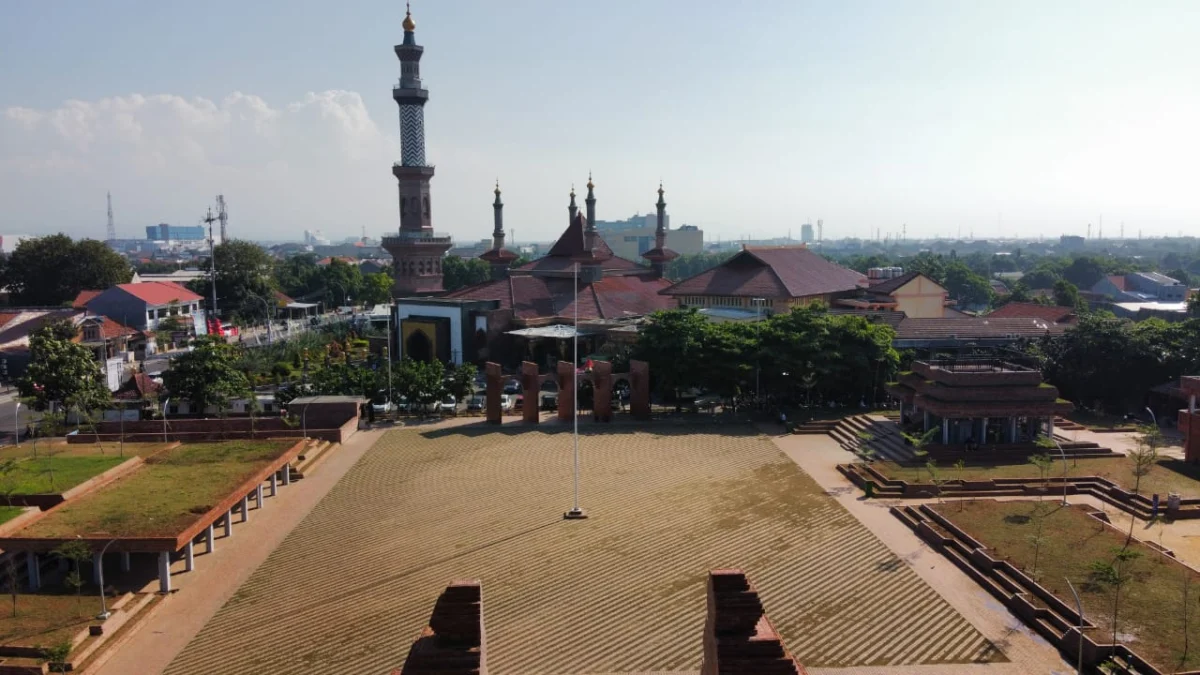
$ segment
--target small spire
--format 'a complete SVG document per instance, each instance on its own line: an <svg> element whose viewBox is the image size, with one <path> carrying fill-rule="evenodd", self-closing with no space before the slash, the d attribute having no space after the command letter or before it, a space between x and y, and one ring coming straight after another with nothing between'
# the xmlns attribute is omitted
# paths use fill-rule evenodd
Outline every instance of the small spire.
<svg viewBox="0 0 1200 675"><path fill-rule="evenodd" d="M498 196L501 194L501 189L500 191L498 179L497 177L496 181L494 193Z"/></svg>
<svg viewBox="0 0 1200 675"><path fill-rule="evenodd" d="M572 199L575 197L575 192L574 185L572 182L571 187L571 189L569 195Z"/></svg>
<svg viewBox="0 0 1200 675"><path fill-rule="evenodd" d="M589 175L588 182L586 187L590 190L594 188L594 185L592 179L592 173L589 169Z"/></svg>
<svg viewBox="0 0 1200 675"><path fill-rule="evenodd" d="M416 24L414 20L412 19L410 3L406 3L406 16L402 24L405 32L414 32Z"/></svg>

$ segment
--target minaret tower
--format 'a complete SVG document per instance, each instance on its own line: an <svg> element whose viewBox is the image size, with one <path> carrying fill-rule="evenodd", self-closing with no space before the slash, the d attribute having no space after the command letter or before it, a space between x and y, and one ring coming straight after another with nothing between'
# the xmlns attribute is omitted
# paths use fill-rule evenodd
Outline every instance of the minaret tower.
<svg viewBox="0 0 1200 675"><path fill-rule="evenodd" d="M495 198L493 205L494 213L494 224L492 248L479 256L479 258L489 263L492 279L502 279L507 277L509 269L513 261L519 256L505 248L505 240L506 236L503 227L503 204L501 200L501 191L497 182L494 192Z"/></svg>
<svg viewBox="0 0 1200 675"><path fill-rule="evenodd" d="M664 192L661 182L658 191L658 200L656 204L657 212L657 220L655 236L655 248L643 253L642 257L649 261L658 278L664 278L667 263L678 257L677 253L666 247L666 203L664 199Z"/></svg>
<svg viewBox="0 0 1200 675"><path fill-rule="evenodd" d="M582 214L575 214L575 222L580 224L583 235L583 251L572 258L580 265L580 281L584 283L599 281L603 275L601 264L611 256L597 251L596 242L598 236L596 230L594 186L590 172L587 187L588 191L585 199L586 209L586 217Z"/></svg>
<svg viewBox="0 0 1200 675"><path fill-rule="evenodd" d="M399 236L385 236L382 245L394 257L394 294L400 296L438 293L442 291L442 258L453 243L448 235L435 234L432 227L430 181L436 171L425 162L424 107L428 99L428 91L423 87L419 71L423 48L415 43L415 23L409 10L403 22L404 34L403 43L393 48L401 64L401 78L393 90L393 97L398 105L402 143L402 161L393 165L392 172L398 182L400 221Z"/></svg>
<svg viewBox="0 0 1200 675"><path fill-rule="evenodd" d="M570 194L570 202L568 207L569 217L568 226L574 222L576 214L579 211L575 200L576 194L572 183Z"/></svg>

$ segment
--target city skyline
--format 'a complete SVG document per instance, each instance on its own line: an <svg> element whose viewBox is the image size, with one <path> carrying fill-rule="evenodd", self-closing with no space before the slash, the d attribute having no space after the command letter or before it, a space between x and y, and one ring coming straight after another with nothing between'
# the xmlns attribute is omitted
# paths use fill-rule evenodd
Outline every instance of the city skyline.
<svg viewBox="0 0 1200 675"><path fill-rule="evenodd" d="M956 235L1046 237L1097 234L1101 213L1110 239L1124 221L1127 236L1163 236L1191 230L1200 217L1190 184L1189 159L1200 152L1200 87L1192 76L1200 51L1187 37L1200 25L1200 8L1184 3L1160 6L1152 15L1109 2L1084 5L1013 3L966 7L938 3L754 6L609 3L603 13L541 2L515 6L468 1L413 6L430 101L426 111L429 162L436 165L434 228L465 242L489 236L493 181L504 190L507 225L519 241L550 240L565 226L567 191L594 171L599 219L614 220L652 211L658 180L663 179L674 223L699 225L711 240L798 236L802 223L824 219L827 239L906 231L909 238ZM316 3L164 7L148 9L127 1L99 8L22 3L13 4L1 33L0 59L25 66L0 74L0 194L7 206L0 230L16 233L104 237L104 193L112 189L119 237L134 238L155 222L195 225L218 192L230 199L231 235L251 239L299 239L304 229L322 229L331 238L389 235L399 227L390 163L401 158L391 87L400 74L391 47L402 40L403 3L370 2L331 17Z"/></svg>

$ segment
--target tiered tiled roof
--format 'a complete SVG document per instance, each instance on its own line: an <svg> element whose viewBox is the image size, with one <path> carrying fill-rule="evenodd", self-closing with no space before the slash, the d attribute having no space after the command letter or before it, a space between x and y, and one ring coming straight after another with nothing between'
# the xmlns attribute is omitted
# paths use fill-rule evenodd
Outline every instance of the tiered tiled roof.
<svg viewBox="0 0 1200 675"><path fill-rule="evenodd" d="M597 233L593 252L590 256L585 247L583 218L578 216L563 233L546 256L510 271L508 278L496 279L448 293L445 298L468 300L493 300L499 302L499 308L512 310L514 321L521 325L531 326L571 320L575 317L575 278L570 273L579 262L585 258L602 261L603 277L593 282L579 281L579 299L578 316L580 320L617 319L639 316L673 307L674 301L658 293L670 286L670 282L655 277L653 271L616 256Z"/></svg>
<svg viewBox="0 0 1200 675"><path fill-rule="evenodd" d="M150 281L148 282L121 284L116 287L150 305L158 305L169 304L173 302L191 302L203 300L201 296L175 283L163 281Z"/></svg>
<svg viewBox="0 0 1200 675"><path fill-rule="evenodd" d="M866 285L866 276L828 261L805 247L745 247L742 251L720 265L678 283L663 292L668 295L732 296L777 298L782 297L798 298L825 295L855 290Z"/></svg>

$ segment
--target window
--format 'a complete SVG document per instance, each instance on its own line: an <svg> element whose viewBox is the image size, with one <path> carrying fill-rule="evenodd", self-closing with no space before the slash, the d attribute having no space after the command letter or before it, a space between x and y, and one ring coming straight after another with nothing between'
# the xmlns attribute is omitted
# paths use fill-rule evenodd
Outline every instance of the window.
<svg viewBox="0 0 1200 675"><path fill-rule="evenodd" d="M93 324L85 327L83 332L85 341L94 341L99 339L99 328Z"/></svg>
<svg viewBox="0 0 1200 675"><path fill-rule="evenodd" d="M172 404L170 405L169 406L169 414L178 414L179 412L179 408L178 404Z"/></svg>
<svg viewBox="0 0 1200 675"><path fill-rule="evenodd" d="M182 308L182 314L186 315L190 313L193 307L193 305L184 305Z"/></svg>
<svg viewBox="0 0 1200 675"><path fill-rule="evenodd" d="M148 310L147 313L147 321L151 321L155 318L153 310Z"/></svg>

